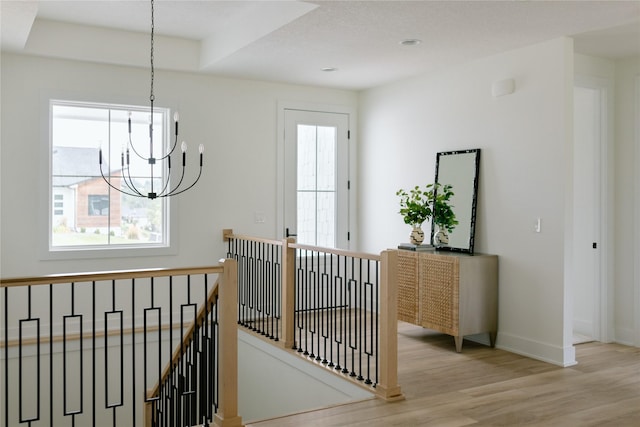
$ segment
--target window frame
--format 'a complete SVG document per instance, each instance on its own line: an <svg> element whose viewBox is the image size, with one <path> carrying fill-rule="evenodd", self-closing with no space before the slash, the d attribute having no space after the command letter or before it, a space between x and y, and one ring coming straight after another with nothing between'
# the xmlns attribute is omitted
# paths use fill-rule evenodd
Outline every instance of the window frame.
<svg viewBox="0 0 640 427"><path fill-rule="evenodd" d="M143 102L138 103L134 101L129 103L115 102L107 100L83 99L77 96L68 96L56 94L42 95L42 112L43 122L41 128L43 149L46 153L41 159L41 169L42 173L41 186L41 204L46 201L46 208L43 206L39 229L40 240L40 260L63 260L105 258L122 258L176 255L178 251L178 240L176 231L178 222L178 211L179 201L175 198L164 198L160 200L164 205L164 242L159 242L104 245L70 246L52 246L52 238L54 193L52 184L53 126L53 105L61 105L100 108L122 109L136 111L144 111L150 108ZM175 108L164 106L154 106L154 110L164 110L165 118L164 122L166 139L163 145L168 146L171 137L169 126L170 118Z"/></svg>

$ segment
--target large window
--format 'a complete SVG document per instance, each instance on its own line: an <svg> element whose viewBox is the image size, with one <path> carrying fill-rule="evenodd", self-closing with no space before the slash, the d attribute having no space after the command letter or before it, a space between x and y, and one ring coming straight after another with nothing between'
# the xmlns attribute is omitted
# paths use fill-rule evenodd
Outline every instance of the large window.
<svg viewBox="0 0 640 427"><path fill-rule="evenodd" d="M168 245L168 198L149 199L126 195L115 189L127 190L122 175L126 149L129 141L129 118L131 118L131 138L133 146L129 153L130 163L129 173L134 184L145 192L153 180L156 187L164 184L165 171L161 162L155 166L151 175L148 162L140 157L150 157L149 122L153 119L153 149L155 154L166 151L168 109L155 108L152 119L148 108L144 107L81 103L65 101L50 101L51 154L50 195L51 200L49 250L93 248L120 248L128 246L164 247ZM102 173L99 161L102 150ZM103 174L111 185L106 184Z"/></svg>

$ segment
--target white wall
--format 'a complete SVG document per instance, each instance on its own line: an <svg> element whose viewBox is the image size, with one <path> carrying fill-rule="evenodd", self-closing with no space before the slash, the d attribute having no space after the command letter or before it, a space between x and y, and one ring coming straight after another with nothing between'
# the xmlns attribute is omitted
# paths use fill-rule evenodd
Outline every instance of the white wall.
<svg viewBox="0 0 640 427"><path fill-rule="evenodd" d="M499 255L500 277L498 346L516 352L561 365L575 364L569 330L565 330L565 317L572 318L566 296L565 257L565 243L571 239L570 227L564 227L572 215L570 202L572 166L570 153L572 148L573 56L571 40L557 39L548 42L500 54L454 68L365 91L360 98L360 123L359 180L361 187L359 203L361 250L377 252L406 240L410 230L403 223L398 211L397 189L433 182L436 152L470 148L482 148L476 235L476 251ZM491 82L515 77L516 89L514 94L498 98L491 97ZM542 231L538 234L533 232L534 220L541 217Z"/></svg>
<svg viewBox="0 0 640 427"><path fill-rule="evenodd" d="M331 372L325 367L311 364L307 361L239 329L238 341L238 412L246 423L332 406L374 398L373 394L362 387Z"/></svg>
<svg viewBox="0 0 640 427"><path fill-rule="evenodd" d="M156 105L177 107L181 115L180 133L194 148L200 143L205 144L205 164L203 177L195 188L175 199L179 202L178 231L179 241L178 254L171 256L59 261L42 261L38 250L40 240L47 237L38 233L38 223L47 206L45 188L40 184L47 171L40 167L42 157L46 155L46 103L48 94L67 97L93 98L97 101L148 104L149 71L140 69L3 53L1 60L1 183L1 245L0 276L7 277L56 273L153 267L214 265L225 252L221 236L223 228L232 228L241 233L269 237L276 237L276 150L277 102L283 101L342 106L355 109L357 98L355 92L220 78L205 75L157 70L155 83ZM255 211L264 212L267 220L260 224L255 223Z"/></svg>

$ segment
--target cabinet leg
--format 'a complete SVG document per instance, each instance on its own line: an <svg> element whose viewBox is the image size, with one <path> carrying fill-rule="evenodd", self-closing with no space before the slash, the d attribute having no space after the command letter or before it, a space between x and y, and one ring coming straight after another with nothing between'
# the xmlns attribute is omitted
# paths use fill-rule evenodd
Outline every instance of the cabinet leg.
<svg viewBox="0 0 640 427"><path fill-rule="evenodd" d="M455 345L456 349L457 352L460 353L462 349L463 340L463 336L454 336Z"/></svg>
<svg viewBox="0 0 640 427"><path fill-rule="evenodd" d="M489 331L490 345L493 349L494 348L496 343L497 331L491 331L490 333Z"/></svg>

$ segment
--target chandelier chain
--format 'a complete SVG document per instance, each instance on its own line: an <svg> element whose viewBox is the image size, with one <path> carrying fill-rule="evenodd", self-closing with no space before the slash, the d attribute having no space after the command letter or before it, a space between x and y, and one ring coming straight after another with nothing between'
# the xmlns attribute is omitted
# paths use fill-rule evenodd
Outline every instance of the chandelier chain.
<svg viewBox="0 0 640 427"><path fill-rule="evenodd" d="M154 30L155 26L154 19L154 2L155 1L151 0L151 26L150 49L150 60L151 80L150 93L151 109L152 109L151 113L153 114L153 102L155 98L154 95Z"/></svg>

